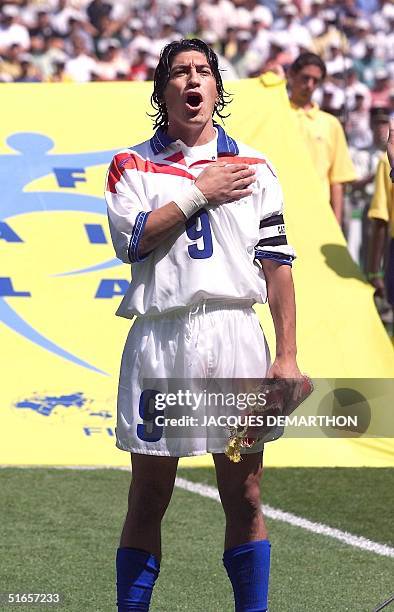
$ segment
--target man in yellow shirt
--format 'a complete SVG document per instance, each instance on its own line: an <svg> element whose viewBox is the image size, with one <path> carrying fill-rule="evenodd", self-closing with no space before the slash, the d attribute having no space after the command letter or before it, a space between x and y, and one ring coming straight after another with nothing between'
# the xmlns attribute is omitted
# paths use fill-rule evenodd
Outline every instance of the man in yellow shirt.
<svg viewBox="0 0 394 612"><path fill-rule="evenodd" d="M343 184L355 180L357 176L351 159L342 127L337 118L330 114L320 110L319 106L312 101L313 92L323 83L326 75L326 67L322 59L314 53L307 52L301 54L290 67L289 78L291 107L296 117L302 134L312 157L315 167L339 224L342 224L343 212Z"/></svg>
<svg viewBox="0 0 394 612"><path fill-rule="evenodd" d="M394 179L394 119L391 117L387 147L387 156L383 155L378 165L375 179L374 194L367 217L372 220L372 229L367 272L368 279L375 288L377 297L386 298L394 309L394 189L393 185Z"/></svg>

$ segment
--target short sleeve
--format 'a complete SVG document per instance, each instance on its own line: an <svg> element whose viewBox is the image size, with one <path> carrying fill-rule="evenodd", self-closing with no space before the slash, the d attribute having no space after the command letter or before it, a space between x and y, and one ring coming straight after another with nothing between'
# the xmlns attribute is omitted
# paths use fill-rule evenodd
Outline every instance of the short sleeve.
<svg viewBox="0 0 394 612"><path fill-rule="evenodd" d="M147 219L150 213L137 166L135 156L132 152L128 151L115 155L107 172L105 194L110 231L113 244L117 257L127 264L143 260L139 255L139 245Z"/></svg>
<svg viewBox="0 0 394 612"><path fill-rule="evenodd" d="M259 241L255 246L255 258L259 260L264 259L271 259L284 264L291 265L296 256L294 249L287 243L286 229L284 215L283 192L277 176L271 166L267 164L264 170L264 175L261 188L261 210L259 226Z"/></svg>
<svg viewBox="0 0 394 612"><path fill-rule="evenodd" d="M374 188L374 193L368 213L368 218L380 219L384 221L389 222L392 215L393 186L389 176L389 165L384 156L379 161L375 177Z"/></svg>

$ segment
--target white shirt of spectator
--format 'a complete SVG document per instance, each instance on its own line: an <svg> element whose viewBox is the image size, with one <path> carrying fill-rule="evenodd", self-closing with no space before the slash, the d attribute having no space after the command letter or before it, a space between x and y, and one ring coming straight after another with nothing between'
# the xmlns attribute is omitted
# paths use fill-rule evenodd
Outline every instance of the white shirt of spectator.
<svg viewBox="0 0 394 612"><path fill-rule="evenodd" d="M228 0L220 0L217 2L209 2L203 1L200 5L198 11L201 14L207 19L207 28L217 34L219 38L224 38L227 28L236 22L237 26L237 14L234 5Z"/></svg>
<svg viewBox="0 0 394 612"><path fill-rule="evenodd" d="M87 82L92 80L92 73L97 73L97 69L98 65L96 61L91 57L85 54L81 54L75 58L69 60L66 64L65 71L74 81L82 83L83 82Z"/></svg>
<svg viewBox="0 0 394 612"><path fill-rule="evenodd" d="M24 25L17 23L12 23L7 27L0 27L0 50L5 49L14 44L19 44L26 52L30 47L30 38L29 33L27 29Z"/></svg>
<svg viewBox="0 0 394 612"><path fill-rule="evenodd" d="M85 11L80 11L74 8L69 7L65 7L63 10L54 15L51 20L51 24L56 31L63 36L67 34L69 26L68 24L70 17L80 21L88 21Z"/></svg>
<svg viewBox="0 0 394 612"><path fill-rule="evenodd" d="M323 35L322 34L324 30L324 23L321 17L315 16L314 16L310 18L306 20L305 20L303 25L307 28L312 38L319 37L317 36Z"/></svg>
<svg viewBox="0 0 394 612"><path fill-rule="evenodd" d="M348 109L352 110L355 106L355 98L356 94L360 94L364 98L364 102L363 106L365 110L369 110L371 103L371 96L369 88L363 83L359 81L347 86L345 91L346 101L346 105Z"/></svg>
<svg viewBox="0 0 394 612"><path fill-rule="evenodd" d="M270 32L265 29L260 29L257 34L252 40L248 48L255 53L260 57L261 65L265 63L268 58L270 47Z"/></svg>
<svg viewBox="0 0 394 612"><path fill-rule="evenodd" d="M121 55L117 55L113 60L109 61L101 61L97 62L95 72L104 80L111 81L116 79L118 74L123 74L127 75L130 70L130 62Z"/></svg>

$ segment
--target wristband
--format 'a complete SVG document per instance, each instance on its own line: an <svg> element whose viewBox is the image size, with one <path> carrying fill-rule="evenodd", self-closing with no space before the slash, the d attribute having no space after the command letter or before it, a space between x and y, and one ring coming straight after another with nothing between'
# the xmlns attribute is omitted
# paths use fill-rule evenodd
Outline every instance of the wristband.
<svg viewBox="0 0 394 612"><path fill-rule="evenodd" d="M182 193L177 196L173 198L173 200L183 213L187 219L197 212L199 209L208 204L208 200L198 187L194 183Z"/></svg>
<svg viewBox="0 0 394 612"><path fill-rule="evenodd" d="M368 280L372 280L378 278L383 278L384 276L383 272L379 271L380 272L371 272L367 273L367 278Z"/></svg>

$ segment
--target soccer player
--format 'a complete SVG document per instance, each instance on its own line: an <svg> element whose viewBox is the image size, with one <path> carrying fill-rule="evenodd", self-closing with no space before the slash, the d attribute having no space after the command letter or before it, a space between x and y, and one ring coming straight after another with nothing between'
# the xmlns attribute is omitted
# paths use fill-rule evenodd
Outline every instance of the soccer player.
<svg viewBox="0 0 394 612"><path fill-rule="evenodd" d="M156 132L150 140L119 152L113 159L107 175L106 196L111 234L117 256L132 267L132 282L116 314L135 320L127 338L122 359L118 392L117 447L131 453L132 473L128 509L117 553L117 610L148 610L161 559L161 522L172 494L179 457L212 452L226 523L223 562L233 587L236 612L259 612L267 609L270 545L261 510L260 493L263 443L259 441L249 449L243 449L242 461L233 464L224 453L226 442L207 432L204 436L174 438L157 422L150 401L155 390L144 388L143 380L194 379L302 378L296 362L295 304L291 265L295 255L286 238L281 187L274 170L263 154L231 138L212 118L215 114L221 117L227 101L215 53L200 39L171 42L163 50L156 70L152 97ZM252 305L268 299L276 334L276 357L271 365L267 344Z"/></svg>
<svg viewBox="0 0 394 612"><path fill-rule="evenodd" d="M289 73L290 98L291 108L294 113L320 179L339 225L343 222L343 209L344 205L343 190L343 184L355 180L357 176L352 163L342 127L337 118L327 112L321 111L318 105L312 101L312 97L315 91L324 81L326 74L326 67L322 59L314 53L304 52L291 65Z"/></svg>

